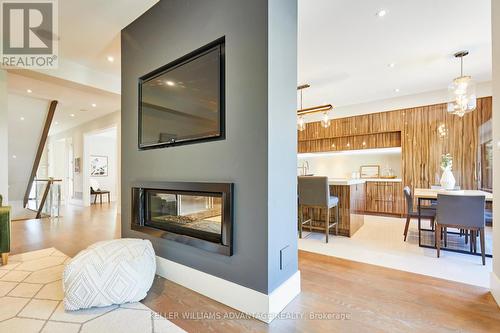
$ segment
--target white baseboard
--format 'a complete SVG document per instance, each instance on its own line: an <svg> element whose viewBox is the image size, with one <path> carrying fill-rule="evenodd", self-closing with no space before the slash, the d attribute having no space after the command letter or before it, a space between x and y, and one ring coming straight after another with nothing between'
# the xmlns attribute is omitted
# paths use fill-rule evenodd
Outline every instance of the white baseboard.
<svg viewBox="0 0 500 333"><path fill-rule="evenodd" d="M300 292L300 271L298 271L269 295L254 290L220 278L192 268L157 256L157 274L167 279L199 293L242 312L264 322L269 323L279 315L286 305L294 299Z"/></svg>
<svg viewBox="0 0 500 333"><path fill-rule="evenodd" d="M500 278L493 272L491 272L490 275L490 290L495 300L500 307Z"/></svg>

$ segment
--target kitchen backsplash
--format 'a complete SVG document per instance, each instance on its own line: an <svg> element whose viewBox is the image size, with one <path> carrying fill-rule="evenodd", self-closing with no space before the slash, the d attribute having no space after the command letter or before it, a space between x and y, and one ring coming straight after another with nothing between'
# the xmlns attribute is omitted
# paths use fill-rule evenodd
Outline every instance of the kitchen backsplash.
<svg viewBox="0 0 500 333"><path fill-rule="evenodd" d="M402 175L401 168L401 153L381 153L379 154L354 154L352 155L346 154L326 156L319 156L303 158L301 157L298 158L298 174L301 174L303 169L301 168L307 160L309 166L308 171L309 174L327 176L330 178L351 178L352 172L359 172L360 166L365 165L380 165L380 172L382 173L385 168L392 168L393 173L400 179Z"/></svg>

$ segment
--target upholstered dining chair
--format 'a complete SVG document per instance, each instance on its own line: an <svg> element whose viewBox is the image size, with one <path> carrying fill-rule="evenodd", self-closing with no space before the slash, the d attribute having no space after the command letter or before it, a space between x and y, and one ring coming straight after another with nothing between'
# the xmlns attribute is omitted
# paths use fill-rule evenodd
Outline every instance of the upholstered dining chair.
<svg viewBox="0 0 500 333"><path fill-rule="evenodd" d="M418 218L418 209L416 212L414 209L414 199L409 186L405 186L403 190L407 205L408 210L407 210L405 227L404 230L404 241L406 241L410 222L412 218ZM431 228L434 229L434 222L436 214L435 208L431 207L421 207L421 218L430 220Z"/></svg>
<svg viewBox="0 0 500 333"><path fill-rule="evenodd" d="M460 229L469 230L471 234L471 249L476 246L475 241L478 231L480 236L482 263L485 266L485 219L484 215L485 207L485 196L461 196L442 194L438 194L437 201L437 209L436 228L435 232L436 242L437 257L441 256L440 255L441 237L437 236L443 228L450 227Z"/></svg>
<svg viewBox="0 0 500 333"><path fill-rule="evenodd" d="M324 230L327 244L329 239L329 232L332 227L335 227L335 233L338 234L339 214L339 198L330 195L329 186L327 177L317 176L299 176L298 179L299 226L299 237L302 238L302 230L304 225L308 224L310 231L315 230ZM304 209L308 208L317 209L325 209L326 211L325 223L324 227L317 227L312 225L313 218L309 216L307 220L304 220ZM336 215L334 224L330 222L330 209L334 207L336 208Z"/></svg>

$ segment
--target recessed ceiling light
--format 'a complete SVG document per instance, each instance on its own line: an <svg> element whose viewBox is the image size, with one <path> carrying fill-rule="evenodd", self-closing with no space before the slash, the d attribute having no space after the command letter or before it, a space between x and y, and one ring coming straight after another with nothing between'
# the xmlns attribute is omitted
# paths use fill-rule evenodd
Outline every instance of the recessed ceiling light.
<svg viewBox="0 0 500 333"><path fill-rule="evenodd" d="M388 67L393 68L395 67L395 63L390 63L389 62Z"/></svg>
<svg viewBox="0 0 500 333"><path fill-rule="evenodd" d="M15 159L18 157L16 155L12 155L12 158Z"/></svg>
<svg viewBox="0 0 500 333"><path fill-rule="evenodd" d="M395 90L393 91L397 93L401 91L400 90L399 88L395 88L397 89L393 89Z"/></svg>
<svg viewBox="0 0 500 333"><path fill-rule="evenodd" d="M382 9L380 10L375 14L379 17L384 17L387 13L388 12L384 9Z"/></svg>
<svg viewBox="0 0 500 333"><path fill-rule="evenodd" d="M76 115L72 113L71 115L70 113L70 117L74 117Z"/></svg>
<svg viewBox="0 0 500 333"><path fill-rule="evenodd" d="M97 108L97 104L93 103L90 105L95 108L96 106Z"/></svg>
<svg viewBox="0 0 500 333"><path fill-rule="evenodd" d="M28 92L26 93L32 93L32 90L30 89L25 90Z"/></svg>
<svg viewBox="0 0 500 333"><path fill-rule="evenodd" d="M169 86L173 86L176 84L172 81L166 81L166 84Z"/></svg>
<svg viewBox="0 0 500 333"><path fill-rule="evenodd" d="M58 125L60 123L56 121L56 122L53 123L56 125Z"/></svg>
<svg viewBox="0 0 500 333"><path fill-rule="evenodd" d="M107 59L109 62L114 62L114 60L115 60L113 56L108 56Z"/></svg>
<svg viewBox="0 0 500 333"><path fill-rule="evenodd" d="M25 119L25 118L21 116L20 119L22 121L26 120Z"/></svg>

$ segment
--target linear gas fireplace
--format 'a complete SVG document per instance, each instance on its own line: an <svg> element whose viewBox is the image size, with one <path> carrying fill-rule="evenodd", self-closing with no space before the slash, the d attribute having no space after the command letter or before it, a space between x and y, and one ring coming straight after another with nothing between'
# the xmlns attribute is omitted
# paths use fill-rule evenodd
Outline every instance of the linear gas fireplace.
<svg viewBox="0 0 500 333"><path fill-rule="evenodd" d="M156 182L154 183L137 183L132 189L132 229L157 237L173 240L209 251L232 256L232 203L233 183Z"/></svg>

